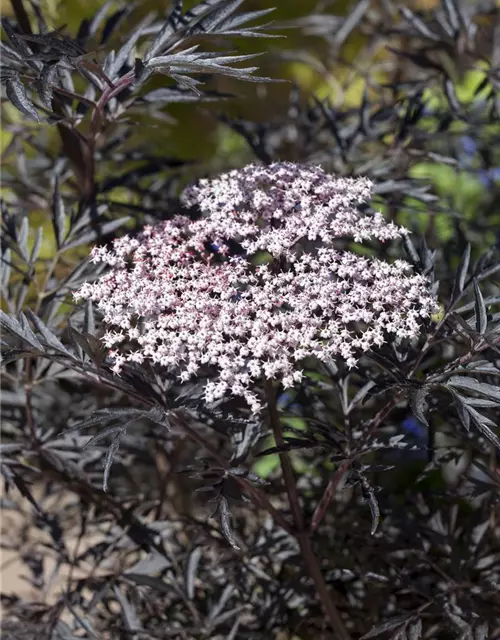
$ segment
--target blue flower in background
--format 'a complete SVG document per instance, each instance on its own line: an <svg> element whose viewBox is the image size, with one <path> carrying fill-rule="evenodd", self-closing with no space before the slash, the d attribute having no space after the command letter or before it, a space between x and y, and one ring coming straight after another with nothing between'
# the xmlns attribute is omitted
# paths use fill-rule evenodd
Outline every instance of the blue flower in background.
<svg viewBox="0 0 500 640"><path fill-rule="evenodd" d="M281 393L277 399L277 404L278 410L283 411L286 409L289 413L293 413L299 415L303 414L302 413L300 404L294 401L296 394L291 390L286 390L282 393Z"/></svg>
<svg viewBox="0 0 500 640"><path fill-rule="evenodd" d="M460 143L464 152L466 156L472 156L476 155L477 151L477 144L475 140L470 136L462 136L460 139Z"/></svg>
<svg viewBox="0 0 500 640"><path fill-rule="evenodd" d="M221 253L223 248L227 250L227 255L232 256L240 256L247 259L248 255L247 252L236 242L230 239L225 239L221 243L213 242L209 243L209 247L215 254Z"/></svg>
<svg viewBox="0 0 500 640"><path fill-rule="evenodd" d="M422 460L427 457L428 437L428 431L425 425L420 422L415 416L409 415L402 421L401 426L408 436L407 440L411 444L416 445L422 449L410 451L401 451L401 457L403 457L407 460Z"/></svg>
<svg viewBox="0 0 500 640"><path fill-rule="evenodd" d="M412 415L409 415L401 424L404 430L413 437L420 442L426 443L428 438L427 429L419 420Z"/></svg>
<svg viewBox="0 0 500 640"><path fill-rule="evenodd" d="M462 136L460 139L461 146L465 155L470 157L475 155L477 152L477 144L475 140L470 136Z"/></svg>
<svg viewBox="0 0 500 640"><path fill-rule="evenodd" d="M459 147L457 156L459 161L459 165L462 169L466 169L468 170L473 169L476 162L476 155L478 151L478 146L476 140L470 136L461 136L458 141Z"/></svg>
<svg viewBox="0 0 500 640"><path fill-rule="evenodd" d="M496 182L500 182L500 167L495 167L488 170L480 170L478 174L480 182L486 187L491 188Z"/></svg>

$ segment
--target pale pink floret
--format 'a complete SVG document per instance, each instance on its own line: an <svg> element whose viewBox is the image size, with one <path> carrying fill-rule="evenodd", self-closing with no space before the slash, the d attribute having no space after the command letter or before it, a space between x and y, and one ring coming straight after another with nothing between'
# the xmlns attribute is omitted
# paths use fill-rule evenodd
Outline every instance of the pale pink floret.
<svg viewBox="0 0 500 640"><path fill-rule="evenodd" d="M280 379L286 388L301 381L300 361L309 356L325 361L338 356L354 367L361 353L382 345L391 335L397 339L418 337L420 322L438 309L425 277L412 273L411 265L401 260L389 263L332 248L336 238L349 237L358 242L370 239L384 241L402 236L408 231L384 220L383 215L362 215L356 207L370 198L371 182L365 179L335 178L324 173L320 167L278 163L268 166L251 165L187 188L182 195L185 205L197 205L204 216L196 222L182 216L146 229L136 238L125 237L115 241L112 250L95 248L91 260L108 264L113 268L94 283L84 285L74 297L94 300L109 328L103 339L110 352L117 374L127 360L140 363L146 359L177 371L184 382L208 365L218 370L218 378L206 384L205 397L208 402L230 395L243 396L255 412L261 407L254 387L259 378ZM267 263L256 267L251 259L258 250L272 255ZM235 240L247 255L230 256L226 241ZM207 247L216 245L217 255Z"/></svg>

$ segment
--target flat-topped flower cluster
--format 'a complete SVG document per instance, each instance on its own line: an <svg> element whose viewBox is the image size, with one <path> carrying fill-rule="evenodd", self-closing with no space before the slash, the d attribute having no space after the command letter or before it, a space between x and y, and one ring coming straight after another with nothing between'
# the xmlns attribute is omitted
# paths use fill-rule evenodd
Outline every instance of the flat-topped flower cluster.
<svg viewBox="0 0 500 640"><path fill-rule="evenodd" d="M399 259L392 264L334 248L335 239L349 237L358 242L370 239L384 241L402 236L408 231L384 220L382 214L364 215L357 208L370 197L371 183L366 179L334 178L318 167L276 162L269 166L250 165L187 188L181 196L187 206L198 206L203 216L194 221L184 215L145 229L139 236L116 239L111 250L100 246L92 250L92 261L106 263L112 268L94 283L86 283L74 296L95 301L108 328L103 339L114 362L114 371L118 374L126 361L142 362L147 359L177 372L183 381L211 370L218 373L206 385L205 398L209 402L228 395L244 396L253 411L261 409L255 383L264 378L281 380L285 388L301 381L300 362L311 356L325 361L338 356L354 367L361 353L377 347L392 338L414 338L419 334L420 321L436 311L437 305L425 276L414 274L410 265Z"/></svg>

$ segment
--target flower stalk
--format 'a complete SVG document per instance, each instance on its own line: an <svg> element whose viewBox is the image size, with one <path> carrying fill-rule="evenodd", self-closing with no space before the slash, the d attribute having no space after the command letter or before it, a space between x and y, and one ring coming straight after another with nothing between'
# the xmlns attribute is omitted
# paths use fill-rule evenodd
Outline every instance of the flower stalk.
<svg viewBox="0 0 500 640"><path fill-rule="evenodd" d="M334 632L339 640L350 640L350 635L334 602L331 593L324 580L319 563L312 546L310 532L306 529L298 492L296 480L290 457L286 451L280 451L279 456L285 486L295 527L294 534L298 540L304 565L314 583L317 593ZM272 381L265 381L265 391L271 426L277 446L282 447L284 443L283 434L277 404L276 391Z"/></svg>

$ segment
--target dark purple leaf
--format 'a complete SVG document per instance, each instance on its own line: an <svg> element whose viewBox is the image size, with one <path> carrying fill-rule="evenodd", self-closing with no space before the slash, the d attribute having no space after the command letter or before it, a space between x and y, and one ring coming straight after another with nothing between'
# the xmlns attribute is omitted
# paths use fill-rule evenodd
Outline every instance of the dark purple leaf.
<svg viewBox="0 0 500 640"><path fill-rule="evenodd" d="M27 117L36 122L40 123L40 119L32 101L29 99L23 84L17 75L8 79L5 86L7 97L17 109Z"/></svg>
<svg viewBox="0 0 500 640"><path fill-rule="evenodd" d="M369 638L373 638L404 625L410 620L410 616L406 615L402 615L391 619L374 627L367 633L362 636L359 640L368 640Z"/></svg>
<svg viewBox="0 0 500 640"><path fill-rule="evenodd" d="M478 333L482 335L486 332L488 320L487 319L487 311L485 303L480 289L476 279L474 279L475 312L476 329Z"/></svg>
<svg viewBox="0 0 500 640"><path fill-rule="evenodd" d="M118 451L123 430L121 430L113 439L109 448L107 452L104 464L104 469L103 482L102 486L104 491L106 492L108 488L109 475L113 461Z"/></svg>
<svg viewBox="0 0 500 640"><path fill-rule="evenodd" d="M461 257L460 262L458 267L453 285L453 288L451 297L452 301L456 300L458 296L462 293L464 287L470 260L471 248L470 242L466 247Z"/></svg>
<svg viewBox="0 0 500 640"><path fill-rule="evenodd" d="M57 73L57 64L45 64L36 81L35 85L40 101L44 107L50 111L52 111L52 100L54 87L57 83L58 76Z"/></svg>
<svg viewBox="0 0 500 640"><path fill-rule="evenodd" d="M184 577L186 594L189 599L193 600L195 593L195 586L194 584L199 564L202 554L202 549L198 546L193 549L189 555L186 564Z"/></svg>

